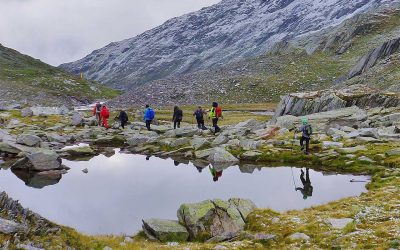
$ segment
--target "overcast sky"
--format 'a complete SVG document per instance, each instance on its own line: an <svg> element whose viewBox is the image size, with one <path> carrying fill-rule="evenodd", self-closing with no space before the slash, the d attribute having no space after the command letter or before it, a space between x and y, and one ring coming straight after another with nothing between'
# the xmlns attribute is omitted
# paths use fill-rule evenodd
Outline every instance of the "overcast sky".
<svg viewBox="0 0 400 250"><path fill-rule="evenodd" d="M81 58L93 51L106 45L111 42L121 40L132 37L161 24L168 19L206 7L221 1L219 0L0 0L0 43L53 65L57 66L62 63L73 61Z"/></svg>

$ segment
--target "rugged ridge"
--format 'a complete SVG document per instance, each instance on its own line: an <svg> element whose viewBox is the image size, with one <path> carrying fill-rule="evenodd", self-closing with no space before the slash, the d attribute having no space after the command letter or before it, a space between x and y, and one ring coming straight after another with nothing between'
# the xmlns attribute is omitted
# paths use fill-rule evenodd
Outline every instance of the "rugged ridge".
<svg viewBox="0 0 400 250"><path fill-rule="evenodd" d="M278 117L286 115L300 116L329 111L355 106L362 109L369 108L377 108L375 107L385 108L396 107L400 106L400 94L396 93L382 92L376 89L370 88L364 85L356 85L346 88L337 90L333 89L302 93L295 93L284 96L279 104L273 119L274 122Z"/></svg>
<svg viewBox="0 0 400 250"><path fill-rule="evenodd" d="M386 3L393 2L388 0L334 0L328 1L306 0L291 0L287 1L277 0L270 1L256 0L224 0L219 3L196 12L172 19L160 26L133 38L118 42L112 43L101 49L94 51L89 55L78 61L59 66L75 74L82 72L90 79L94 79L118 88L129 88L149 81L217 66L219 66L245 58L254 57L265 53L277 42L290 39L331 26L336 25L358 13L368 11Z"/></svg>

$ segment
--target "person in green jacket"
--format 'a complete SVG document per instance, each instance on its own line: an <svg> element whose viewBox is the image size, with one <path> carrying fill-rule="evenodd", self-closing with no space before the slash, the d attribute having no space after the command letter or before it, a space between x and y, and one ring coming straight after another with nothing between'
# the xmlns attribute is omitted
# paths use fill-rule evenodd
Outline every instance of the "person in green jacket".
<svg viewBox="0 0 400 250"><path fill-rule="evenodd" d="M221 131L220 127L218 126L218 122L221 117L223 120L222 109L218 104L219 103L213 102L211 110L209 114L209 118L210 120L211 118L214 129L214 133L217 133Z"/></svg>

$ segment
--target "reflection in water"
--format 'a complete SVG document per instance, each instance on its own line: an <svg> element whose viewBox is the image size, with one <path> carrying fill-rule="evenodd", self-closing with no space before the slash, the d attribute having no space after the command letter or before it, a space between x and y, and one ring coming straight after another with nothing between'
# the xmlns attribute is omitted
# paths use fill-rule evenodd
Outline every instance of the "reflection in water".
<svg viewBox="0 0 400 250"><path fill-rule="evenodd" d="M17 170L11 170L18 178L25 182L26 185L33 188L41 189L47 186L58 184L61 179L63 174L65 174L68 172L65 170L58 170L41 172L37 172L33 171L16 169Z"/></svg>
<svg viewBox="0 0 400 250"><path fill-rule="evenodd" d="M218 172L215 168L210 166L209 169L213 177L213 181L216 182L217 182L220 177L222 177L223 170L219 170Z"/></svg>
<svg viewBox="0 0 400 250"><path fill-rule="evenodd" d="M304 172L302 168L301 171L300 179L303 185L303 188L298 187L297 186L296 191L301 191L301 192L303 195L303 199L307 199L307 198L312 196L313 191L313 187L311 184L311 183L309 175L309 170L310 169L306 168L306 178L304 178Z"/></svg>
<svg viewBox="0 0 400 250"><path fill-rule="evenodd" d="M218 182L214 182L214 174L210 179L210 172L202 169L208 168L207 162L197 160L192 163L184 164L184 160L174 159L181 164L175 167L173 159L166 160L153 157L127 154L123 154L117 151L115 155L109 158L100 154L89 161L75 162L64 160L63 164L71 168L67 174L61 175L55 174L50 177L24 175L17 173L17 177L9 170L0 172L0 190L4 190L13 198L20 201L22 205L57 223L73 227L84 233L93 234L132 234L141 229L141 219L152 218L176 219L176 211L182 203L189 203L218 198L226 200L233 197L247 198L253 200L259 208L269 208L280 211L305 208L328 202L345 197L358 195L365 190L364 183L350 183L356 177L349 175L333 175L327 176L309 169L308 174L314 188L312 196L305 200L294 190L291 175L291 168L286 167L274 168L263 168L259 166L247 165L226 168L222 165L209 167L215 171ZM301 169L294 169L294 175L298 178ZM28 187L16 178L21 178L28 185L36 188ZM89 170L88 175L82 172L85 167ZM361 176L356 179L367 179ZM303 177L307 182L307 174Z"/></svg>

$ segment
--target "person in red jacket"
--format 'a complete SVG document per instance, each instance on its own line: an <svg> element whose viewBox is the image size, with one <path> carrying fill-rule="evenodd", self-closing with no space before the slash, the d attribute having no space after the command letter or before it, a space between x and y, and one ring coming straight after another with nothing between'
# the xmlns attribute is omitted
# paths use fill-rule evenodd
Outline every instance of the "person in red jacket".
<svg viewBox="0 0 400 250"><path fill-rule="evenodd" d="M108 128L108 123L107 119L109 118L109 112L108 108L104 105L102 105L102 108L100 114L101 119L103 123L103 125L107 130Z"/></svg>

